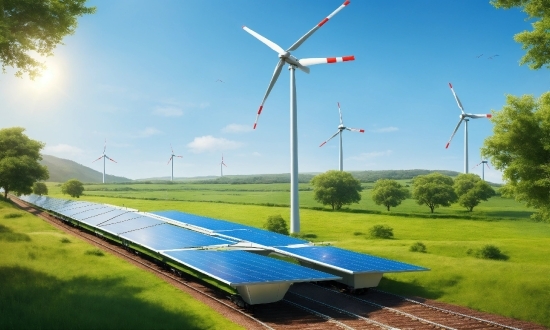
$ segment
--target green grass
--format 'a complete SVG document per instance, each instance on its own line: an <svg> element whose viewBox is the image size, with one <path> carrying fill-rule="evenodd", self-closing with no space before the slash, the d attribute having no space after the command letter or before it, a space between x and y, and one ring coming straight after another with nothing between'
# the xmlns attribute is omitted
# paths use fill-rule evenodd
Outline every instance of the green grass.
<svg viewBox="0 0 550 330"><path fill-rule="evenodd" d="M37 217L23 213L21 217L7 219L2 216L12 213L16 210L7 202L0 201L0 329L7 329L165 329L236 329L240 328L206 306L153 275L130 264L125 261L73 237L69 240L68 236Z"/></svg>

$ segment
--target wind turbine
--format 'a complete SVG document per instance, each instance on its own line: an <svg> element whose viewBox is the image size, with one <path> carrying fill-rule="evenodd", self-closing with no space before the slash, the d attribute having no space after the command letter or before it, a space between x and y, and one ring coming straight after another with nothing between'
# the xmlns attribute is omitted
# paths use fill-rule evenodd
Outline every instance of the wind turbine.
<svg viewBox="0 0 550 330"><path fill-rule="evenodd" d="M105 183L105 159L108 159L112 161L113 162L117 163L117 162L109 157L105 154L106 148L106 138L105 141L103 153L102 156L101 156L97 159L92 162L92 163L101 159L102 157L103 159L103 183Z"/></svg>
<svg viewBox="0 0 550 330"><path fill-rule="evenodd" d="M223 166L224 166L228 167L227 166L224 162L223 157L223 153L222 156L220 164L220 169L221 177L223 177Z"/></svg>
<svg viewBox="0 0 550 330"><path fill-rule="evenodd" d="M173 149L172 145L170 144L171 145L171 149L172 153L170 158L167 164L167 165L171 163L169 162L172 162L171 181L173 182L173 171L174 159L172 158L177 157L182 158L182 156L175 155Z"/></svg>
<svg viewBox="0 0 550 330"><path fill-rule="evenodd" d="M297 105L296 98L295 69L297 68L306 73L310 71L309 66L318 64L344 62L354 60L354 56L350 56L326 58L308 58L300 60L290 54L296 50L316 31L328 21L336 14L351 2L347 0L329 15L316 25L286 50L285 50L278 45L245 26L242 28L247 32L262 42L277 53L279 60L276 66L269 84L257 113L256 119L253 128L255 129L264 104L279 76L283 66L285 63L289 65L290 77L290 143L291 151L290 160L291 168L290 172L291 180L291 213L290 217L291 229L291 233L299 233L300 229L298 192L298 158L297 135Z"/></svg>
<svg viewBox="0 0 550 330"><path fill-rule="evenodd" d="M449 83L450 88L453 94L457 104L461 111L460 119L453 132L449 140L446 145L446 148L448 148L461 123L464 122L465 131L464 140L464 173L468 173L468 122L470 118L474 119L483 118L490 118L493 116L490 114L475 114L465 113L464 109L460 101L455 92L451 83Z"/></svg>
<svg viewBox="0 0 550 330"><path fill-rule="evenodd" d="M482 164L483 164L482 167L482 180L485 181L484 178L484 169L486 165L489 170L490 168L488 164L488 161L486 160L482 160L482 161L473 167L472 169Z"/></svg>
<svg viewBox="0 0 550 330"><path fill-rule="evenodd" d="M343 153L342 138L342 134L343 130L345 130L357 132L364 133L364 129L349 128L344 126L343 123L341 110L339 102L337 102L340 118L340 123L338 127L338 131L332 136L321 144L319 147L321 147L337 135L339 135L340 142L339 157L339 170L343 172Z"/></svg>

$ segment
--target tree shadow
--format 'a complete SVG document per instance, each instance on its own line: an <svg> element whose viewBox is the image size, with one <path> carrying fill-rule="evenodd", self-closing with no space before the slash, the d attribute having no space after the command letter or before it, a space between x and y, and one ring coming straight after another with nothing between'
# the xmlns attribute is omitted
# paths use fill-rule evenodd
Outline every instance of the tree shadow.
<svg viewBox="0 0 550 330"><path fill-rule="evenodd" d="M1 224L0 225L0 241L14 242L27 241L31 241L31 239L29 235L23 233L19 233L15 232L11 229Z"/></svg>
<svg viewBox="0 0 550 330"><path fill-rule="evenodd" d="M413 282L403 282L383 277L380 282L378 288L381 290L396 294L403 296L414 297L414 299L422 302L428 299L437 299L444 295L444 291L431 288L427 288L418 284L416 280L413 280ZM460 278L453 278L442 283L442 286L455 286L460 282Z"/></svg>
<svg viewBox="0 0 550 330"><path fill-rule="evenodd" d="M142 300L139 296L143 289L125 284L124 277L115 277L104 279L97 279L84 276L75 277L69 280L62 280L48 274L23 267L0 267L0 329L7 329L155 329L159 328L198 329L216 328L216 321L210 320L205 316L197 314L191 309L184 312L164 309L159 305Z"/></svg>

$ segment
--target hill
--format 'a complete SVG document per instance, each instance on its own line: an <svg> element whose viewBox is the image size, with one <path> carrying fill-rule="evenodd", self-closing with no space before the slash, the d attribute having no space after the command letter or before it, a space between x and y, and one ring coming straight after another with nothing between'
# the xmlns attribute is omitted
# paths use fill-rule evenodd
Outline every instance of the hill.
<svg viewBox="0 0 550 330"><path fill-rule="evenodd" d="M48 181L53 182L63 182L74 178L82 182L89 183L102 183L102 173L80 164L73 161L43 154L40 163L48 168L50 176ZM133 181L130 179L106 174L105 178L106 182L128 182Z"/></svg>

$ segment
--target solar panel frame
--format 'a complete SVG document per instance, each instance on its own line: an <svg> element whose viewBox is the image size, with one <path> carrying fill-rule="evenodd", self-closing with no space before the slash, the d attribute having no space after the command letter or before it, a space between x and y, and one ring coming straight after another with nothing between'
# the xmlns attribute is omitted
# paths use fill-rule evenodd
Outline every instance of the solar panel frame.
<svg viewBox="0 0 550 330"><path fill-rule="evenodd" d="M170 210L172 211L161 211L149 212L151 213L180 222L187 224L193 225L199 227L212 231L223 231L228 230L247 229L252 227L235 223L228 221L211 218L206 217L177 211Z"/></svg>
<svg viewBox="0 0 550 330"><path fill-rule="evenodd" d="M126 221L142 217L145 215L136 212L123 210L124 209L120 209L110 212L100 213L93 217L89 217L80 221L95 226L99 227L105 225Z"/></svg>
<svg viewBox="0 0 550 330"><path fill-rule="evenodd" d="M114 222L105 224L98 225L97 228L110 233L118 235L132 231L158 225L163 225L167 223L147 216L143 216L137 218L125 221L118 222Z"/></svg>
<svg viewBox="0 0 550 330"><path fill-rule="evenodd" d="M291 245L306 244L310 243L308 241L284 235L273 232L252 227L241 230L235 230L219 231L215 233L220 234L226 237L230 237L236 239L245 241L269 247L286 246Z"/></svg>

